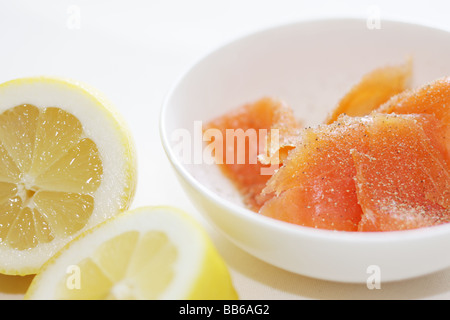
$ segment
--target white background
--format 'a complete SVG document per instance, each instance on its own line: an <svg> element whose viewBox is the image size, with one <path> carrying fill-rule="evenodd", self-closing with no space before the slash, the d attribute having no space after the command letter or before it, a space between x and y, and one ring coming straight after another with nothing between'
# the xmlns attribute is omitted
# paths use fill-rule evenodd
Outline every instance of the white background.
<svg viewBox="0 0 450 320"><path fill-rule="evenodd" d="M390 19L419 23L450 30L450 6L448 1L376 1L214 0L151 0L147 1L83 0L8 1L0 0L0 82L23 76L48 75L68 77L86 82L104 92L116 105L132 129L138 149L139 167L139 180L134 206L168 204L185 209L205 225L218 249L228 264L237 290L241 299L450 299L450 270L412 280L383 284L379 290L370 290L364 285L341 284L316 280L286 272L256 259L236 247L211 229L193 207L179 186L161 146L158 129L159 111L165 95L181 73L192 63L213 49L240 36L268 27L300 20L333 17L353 17L368 18L375 8L380 14L381 20ZM0 276L0 298L20 298L31 278Z"/></svg>

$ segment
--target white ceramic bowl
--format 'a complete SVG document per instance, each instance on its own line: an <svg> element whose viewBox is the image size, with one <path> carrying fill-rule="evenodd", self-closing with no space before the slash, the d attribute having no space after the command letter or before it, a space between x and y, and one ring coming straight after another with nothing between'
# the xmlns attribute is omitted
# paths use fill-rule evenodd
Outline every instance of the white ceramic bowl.
<svg viewBox="0 0 450 320"><path fill-rule="evenodd" d="M214 164L208 164L201 154L201 135L199 125L231 109L264 96L280 97L293 107L297 117L305 120L307 125L319 124L335 105L340 97L367 72L384 65L402 63L409 54L414 60L414 87L450 73L450 33L427 27L398 22L381 20L380 29L369 29L365 20L350 19L306 21L268 29L239 39L214 51L192 66L176 83L164 102L161 117L161 136L166 153L188 195L204 215L236 245L262 260L291 272L322 279L344 282L390 281L410 278L441 270L450 266L450 225L406 231L383 233L351 233L322 230L292 225L261 216L245 208L233 186L222 175ZM191 146L185 142L191 139Z"/></svg>

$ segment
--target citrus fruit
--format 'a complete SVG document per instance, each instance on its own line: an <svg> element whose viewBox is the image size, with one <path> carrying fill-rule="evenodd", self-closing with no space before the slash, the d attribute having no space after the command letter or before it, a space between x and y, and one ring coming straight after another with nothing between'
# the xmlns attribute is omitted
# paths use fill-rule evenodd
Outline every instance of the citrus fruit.
<svg viewBox="0 0 450 320"><path fill-rule="evenodd" d="M133 198L136 182L136 163L134 146L128 130L122 119L107 100L95 90L79 82L48 77L33 77L9 81L0 85L0 273L21 275L36 273L43 263L79 233L128 208Z"/></svg>
<svg viewBox="0 0 450 320"><path fill-rule="evenodd" d="M223 115L209 122L205 128L205 134L210 129L219 130L223 142L222 149L215 150L215 160L226 176L232 181L243 196L245 204L249 207L255 209L259 208L258 198L268 179L275 169L279 167L288 150L292 149L296 131L299 127L299 123L295 119L292 110L282 101L270 98L263 98L252 103L246 104ZM276 133L276 141L271 141L272 132Z"/></svg>
<svg viewBox="0 0 450 320"><path fill-rule="evenodd" d="M337 120L340 115L345 114L349 116L363 116L368 114L374 110L394 96L409 88L412 72L412 61L408 60L405 64L389 66L378 68L367 74L355 85L344 96L327 119L325 123L329 124Z"/></svg>
<svg viewBox="0 0 450 320"><path fill-rule="evenodd" d="M233 285L226 265L202 227L186 213L171 207L143 207L122 213L87 231L72 241L44 265L41 271L33 280L26 294L26 299L149 299L236 299L237 295Z"/></svg>

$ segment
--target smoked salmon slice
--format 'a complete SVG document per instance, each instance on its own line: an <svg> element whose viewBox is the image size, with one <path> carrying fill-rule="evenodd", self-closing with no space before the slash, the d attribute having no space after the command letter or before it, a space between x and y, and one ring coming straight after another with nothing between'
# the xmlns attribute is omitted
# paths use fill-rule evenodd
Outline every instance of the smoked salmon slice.
<svg viewBox="0 0 450 320"><path fill-rule="evenodd" d="M329 124L337 120L339 116L345 114L349 116L363 116L368 114L379 107L393 97L408 89L410 85L412 74L412 60L408 59L404 64L400 65L387 66L378 68L363 76L359 83L353 86L349 92L343 96L333 111L324 122Z"/></svg>
<svg viewBox="0 0 450 320"><path fill-rule="evenodd" d="M354 177L356 173L350 150L355 149L364 150L365 122L358 118L343 116L331 125L322 125L316 128L306 128L301 134L298 145L290 153L283 166L272 177L263 190L263 194L272 198L266 202L259 212L263 215L288 222L311 227L337 230L356 231L363 211L357 201Z"/></svg>
<svg viewBox="0 0 450 320"><path fill-rule="evenodd" d="M292 139L296 138L300 125L294 116L292 109L280 100L269 98L263 98L255 102L247 104L209 122L204 129L204 133L211 129L218 129L223 139L223 150L215 150L215 158L223 173L231 180L242 195L245 204L254 210L259 210L258 198L274 170L281 165L282 159L293 146ZM276 130L278 141L270 142L271 130ZM272 166L270 162L276 155L280 155L279 161ZM263 163L260 158L268 160Z"/></svg>
<svg viewBox="0 0 450 320"><path fill-rule="evenodd" d="M401 115L373 113L364 117L354 117L342 116L333 124L306 130L302 135L301 143L291 152L283 167L270 179L263 193L272 193L273 197L262 206L260 214L280 220L309 227L346 231L381 231L411 229L415 227L432 225L450 221L450 177L439 131L444 129L441 123L431 115Z"/></svg>
<svg viewBox="0 0 450 320"><path fill-rule="evenodd" d="M443 136L446 141L447 157L450 158L450 77L445 77L436 80L426 85L417 88L413 90L407 90L400 94L393 97L387 102L379 107L376 111L383 113L410 114L432 114L446 126Z"/></svg>
<svg viewBox="0 0 450 320"><path fill-rule="evenodd" d="M358 231L382 231L403 230L435 225L450 221L450 176L446 156L442 152L441 140L435 139L440 136L433 134L443 126L433 115L409 115L385 117L374 117L374 124L367 128L368 143L366 152L352 151L356 169L356 186L358 202L362 206L363 216L358 227Z"/></svg>
<svg viewBox="0 0 450 320"><path fill-rule="evenodd" d="M394 96L375 111L383 113L410 114L432 114L446 125L450 125L450 77L446 77L435 80L426 85L417 88L413 90L407 90L395 96Z"/></svg>

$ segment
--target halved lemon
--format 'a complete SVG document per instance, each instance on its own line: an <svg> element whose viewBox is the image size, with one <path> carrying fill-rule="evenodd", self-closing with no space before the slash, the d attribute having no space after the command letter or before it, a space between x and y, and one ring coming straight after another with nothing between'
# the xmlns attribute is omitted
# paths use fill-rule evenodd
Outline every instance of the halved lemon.
<svg viewBox="0 0 450 320"><path fill-rule="evenodd" d="M25 296L26 299L99 299L168 299L172 300L185 299L236 299L238 296L233 286L228 268L201 225L186 213L171 207L142 207L121 214L103 223L84 233L70 243L45 264L41 271L33 280Z"/></svg>
<svg viewBox="0 0 450 320"><path fill-rule="evenodd" d="M47 77L36 77L13 80L0 85L0 272L8 274L35 274L43 263L72 239L83 231L128 208L133 198L136 182L136 163L134 146L128 130L122 119L109 103L98 92L78 82Z"/></svg>

